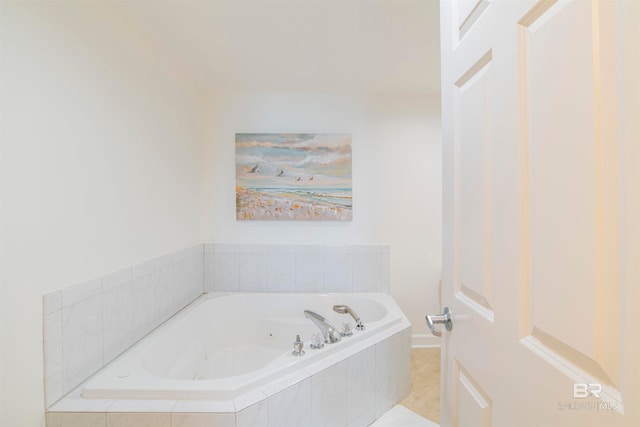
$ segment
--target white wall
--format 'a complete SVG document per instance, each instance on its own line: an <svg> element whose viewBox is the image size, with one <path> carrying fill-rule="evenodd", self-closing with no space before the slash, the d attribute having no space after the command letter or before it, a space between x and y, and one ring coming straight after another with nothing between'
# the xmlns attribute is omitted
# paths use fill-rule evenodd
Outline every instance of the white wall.
<svg viewBox="0 0 640 427"><path fill-rule="evenodd" d="M391 244L391 291L414 324L413 334L425 333L423 314L438 311L437 286L440 275L440 119L438 96L370 96L319 94L217 93L205 105L197 74L148 37L140 27L121 14L117 2L3 2L1 19L2 59L1 208L2 256L0 318L1 377L0 424L13 427L44 425L42 354L42 295L203 241L225 243L343 244ZM235 221L235 185L234 132L347 132L353 135L354 221L341 223L241 222Z"/></svg>
<svg viewBox="0 0 640 427"><path fill-rule="evenodd" d="M201 116L203 108L187 71L118 15L117 6L113 3L2 2L2 52L2 310L2 416L0 426L44 426L42 354L42 294L201 242Z"/></svg>
<svg viewBox="0 0 640 427"><path fill-rule="evenodd" d="M217 94L209 106L207 118L208 130L205 151L205 241L218 243L265 244L389 244L391 248L391 292L413 324L414 343L425 343L417 335L427 333L423 315L438 312L438 284L440 276L441 229L441 177L440 102L438 96L372 96L313 94L226 93ZM352 134L354 218L352 222L244 222L235 220L235 155L234 136L235 132L335 132Z"/></svg>

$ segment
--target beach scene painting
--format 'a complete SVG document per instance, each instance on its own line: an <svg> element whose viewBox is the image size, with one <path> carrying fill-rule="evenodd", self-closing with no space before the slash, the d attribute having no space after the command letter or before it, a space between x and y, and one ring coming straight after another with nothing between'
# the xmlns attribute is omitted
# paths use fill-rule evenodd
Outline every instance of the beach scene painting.
<svg viewBox="0 0 640 427"><path fill-rule="evenodd" d="M351 134L309 133L303 134L263 133L237 133L236 138L236 216L238 220L300 220L345 221L352 220L352 165Z"/></svg>

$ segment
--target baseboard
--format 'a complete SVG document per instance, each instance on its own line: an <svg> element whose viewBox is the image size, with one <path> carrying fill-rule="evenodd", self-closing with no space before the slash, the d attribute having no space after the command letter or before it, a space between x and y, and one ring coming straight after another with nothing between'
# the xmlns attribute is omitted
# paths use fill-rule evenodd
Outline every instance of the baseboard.
<svg viewBox="0 0 640 427"><path fill-rule="evenodd" d="M432 348L441 346L440 342L440 338L432 335L433 334L412 334L412 348Z"/></svg>

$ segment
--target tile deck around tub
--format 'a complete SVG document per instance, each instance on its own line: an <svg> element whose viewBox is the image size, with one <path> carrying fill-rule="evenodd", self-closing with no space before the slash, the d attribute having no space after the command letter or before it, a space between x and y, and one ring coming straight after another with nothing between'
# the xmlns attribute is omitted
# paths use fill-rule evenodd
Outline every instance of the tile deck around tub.
<svg viewBox="0 0 640 427"><path fill-rule="evenodd" d="M263 245L199 244L185 249L157 257L129 267L43 295L44 387L46 408L50 407L70 391L204 292L322 292L389 292L390 247L385 245Z"/></svg>
<svg viewBox="0 0 640 427"><path fill-rule="evenodd" d="M275 426L314 425L325 421L337 426L359 425L365 420L373 421L378 416L381 409L394 404L405 398L409 388L411 326L405 318L401 323L381 332L375 341L371 338L346 349L238 397L226 400L127 400L85 399L81 397L81 386L47 410L47 425L58 427L93 426L100 427L126 425L134 421L139 425L195 427L200 425L249 426ZM313 407L326 407L337 399L342 402L337 411L330 414L332 418L323 421L319 418L312 422ZM322 386L342 382L355 383L360 373L363 381L374 382L362 387L356 387L359 393L348 393L353 387L345 387L341 390ZM355 369L367 360L368 369ZM338 398L335 394L341 391L345 393ZM304 419L310 423L299 424ZM390 375L391 369L397 372Z"/></svg>

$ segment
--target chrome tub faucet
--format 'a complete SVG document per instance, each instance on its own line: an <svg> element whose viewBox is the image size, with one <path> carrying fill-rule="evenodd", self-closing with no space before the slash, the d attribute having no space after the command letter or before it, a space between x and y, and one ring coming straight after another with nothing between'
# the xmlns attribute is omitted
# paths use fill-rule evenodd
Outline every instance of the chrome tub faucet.
<svg viewBox="0 0 640 427"><path fill-rule="evenodd" d="M341 340L341 335L339 331L332 325L322 316L317 313L310 310L304 310L304 316L310 320L319 328L322 335L325 343L335 343Z"/></svg>

